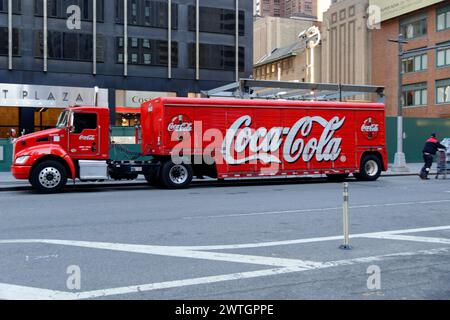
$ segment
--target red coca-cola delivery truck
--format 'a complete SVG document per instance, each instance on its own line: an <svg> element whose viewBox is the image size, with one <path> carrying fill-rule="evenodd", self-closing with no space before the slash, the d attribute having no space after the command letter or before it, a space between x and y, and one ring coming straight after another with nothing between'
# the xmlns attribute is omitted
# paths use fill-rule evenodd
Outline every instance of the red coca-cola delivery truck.
<svg viewBox="0 0 450 320"><path fill-rule="evenodd" d="M149 183L173 189L188 187L194 177L209 177L221 179L275 176L298 177L315 174L327 175L331 179L344 179L352 174L359 180L372 181L378 179L382 171L388 170L385 131L385 109L382 103L359 103L265 100L223 99L158 98L141 105L141 156L148 156L145 161L136 161L109 159L110 143L109 109L104 107L72 107L62 112L56 128L23 136L14 141L14 158L11 172L18 179L28 179L33 187L42 192L48 193L60 191L69 179L85 181L134 178L143 174Z"/></svg>

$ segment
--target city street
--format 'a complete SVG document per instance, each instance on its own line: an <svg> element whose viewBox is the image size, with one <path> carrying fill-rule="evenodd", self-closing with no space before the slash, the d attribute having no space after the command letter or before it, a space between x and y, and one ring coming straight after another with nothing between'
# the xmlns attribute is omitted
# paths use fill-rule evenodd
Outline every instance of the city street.
<svg viewBox="0 0 450 320"><path fill-rule="evenodd" d="M239 182L198 182L188 190L161 190L142 184L104 188L100 186L69 187L63 194L41 195L29 190L0 191L0 299L273 299L450 299L450 180L421 181L418 177L383 177L376 182L356 182L350 178L350 226L352 251L342 250L342 183L331 183L321 179L247 181ZM369 286L372 270L379 270L376 288ZM75 274L79 288L69 287Z"/></svg>

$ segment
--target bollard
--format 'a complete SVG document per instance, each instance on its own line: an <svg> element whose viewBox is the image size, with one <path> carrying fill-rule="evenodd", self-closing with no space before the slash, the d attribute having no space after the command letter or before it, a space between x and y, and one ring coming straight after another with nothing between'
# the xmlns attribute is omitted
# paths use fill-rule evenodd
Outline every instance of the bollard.
<svg viewBox="0 0 450 320"><path fill-rule="evenodd" d="M352 248L349 243L349 185L347 182L343 184L343 190L344 188L343 195L343 226L344 240L344 244L340 246L340 249L345 250L351 250Z"/></svg>

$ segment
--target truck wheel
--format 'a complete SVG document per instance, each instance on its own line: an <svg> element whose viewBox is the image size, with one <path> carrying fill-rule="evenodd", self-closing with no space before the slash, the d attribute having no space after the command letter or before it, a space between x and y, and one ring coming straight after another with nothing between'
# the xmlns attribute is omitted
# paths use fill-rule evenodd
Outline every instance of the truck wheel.
<svg viewBox="0 0 450 320"><path fill-rule="evenodd" d="M349 174L328 174L327 177L328 180L334 182L341 182L346 180L349 176Z"/></svg>
<svg viewBox="0 0 450 320"><path fill-rule="evenodd" d="M380 177L382 170L382 166L380 161L378 157L373 155L368 155L362 158L361 164L360 173L355 173L354 176L357 180L364 181L375 181Z"/></svg>
<svg viewBox="0 0 450 320"><path fill-rule="evenodd" d="M42 193L55 193L61 191L65 186L67 182L67 175L66 170L62 164L56 161L44 161L36 166L32 171L30 178L30 181L33 187Z"/></svg>
<svg viewBox="0 0 450 320"><path fill-rule="evenodd" d="M188 187L191 182L193 178L193 170L191 166L186 164L175 164L171 161L167 161L162 165L160 179L163 186L170 189L180 189Z"/></svg>

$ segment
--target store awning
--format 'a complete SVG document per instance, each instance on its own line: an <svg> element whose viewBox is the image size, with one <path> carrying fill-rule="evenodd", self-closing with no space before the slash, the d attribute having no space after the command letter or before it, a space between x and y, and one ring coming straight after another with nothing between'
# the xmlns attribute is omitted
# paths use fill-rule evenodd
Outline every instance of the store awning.
<svg viewBox="0 0 450 320"><path fill-rule="evenodd" d="M127 107L117 106L116 109L116 113L129 114L140 114L141 112L140 108Z"/></svg>

